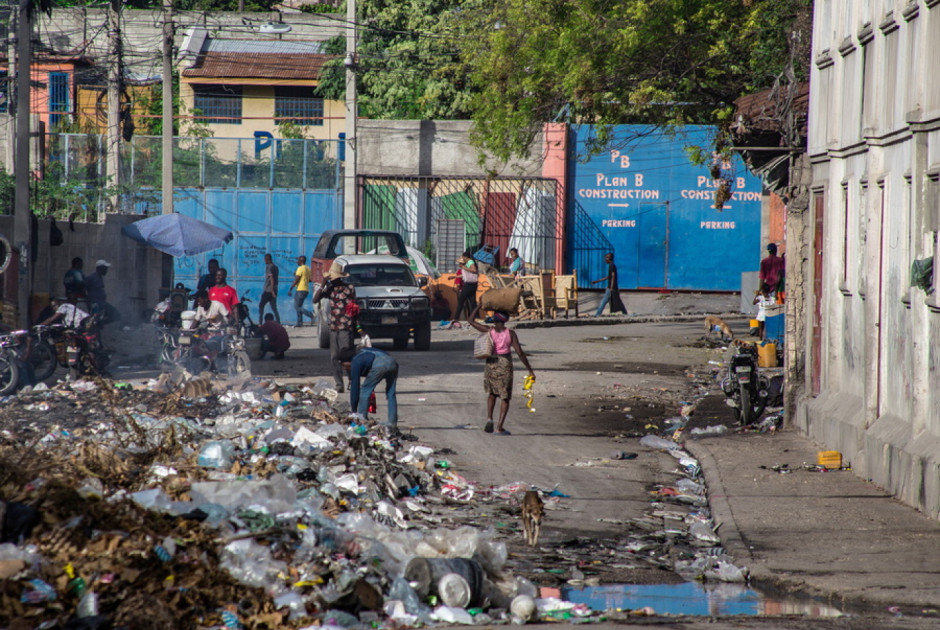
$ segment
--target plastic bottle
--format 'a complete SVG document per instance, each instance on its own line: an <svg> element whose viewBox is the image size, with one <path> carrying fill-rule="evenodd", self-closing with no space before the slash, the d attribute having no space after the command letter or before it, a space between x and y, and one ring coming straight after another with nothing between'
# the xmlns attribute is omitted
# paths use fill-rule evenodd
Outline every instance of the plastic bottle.
<svg viewBox="0 0 940 630"><path fill-rule="evenodd" d="M370 395L369 399L368 408L368 413L377 413L377 400L374 390Z"/></svg>
<svg viewBox="0 0 940 630"><path fill-rule="evenodd" d="M706 437L718 436L726 434L728 430L728 427L724 425L712 425L704 428L695 427L691 429L691 436L695 439Z"/></svg>

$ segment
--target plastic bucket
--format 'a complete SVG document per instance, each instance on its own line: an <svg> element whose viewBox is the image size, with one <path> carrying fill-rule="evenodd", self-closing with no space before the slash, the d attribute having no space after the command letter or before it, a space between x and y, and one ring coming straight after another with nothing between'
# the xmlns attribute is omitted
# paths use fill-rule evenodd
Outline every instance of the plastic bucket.
<svg viewBox="0 0 940 630"><path fill-rule="evenodd" d="M245 339L246 351L250 360L254 361L256 360L260 360L262 356L262 344L263 340L260 338L253 337Z"/></svg>
<svg viewBox="0 0 940 630"><path fill-rule="evenodd" d="M480 604L483 588L483 570L479 563L474 560L462 558L427 558L415 557L405 567L404 578L415 586L415 590L422 599L426 599L430 594L435 594L443 600L460 601L467 598L467 604L459 607L474 607ZM468 597L463 597L466 591ZM447 604L458 606L460 604Z"/></svg>
<svg viewBox="0 0 940 630"><path fill-rule="evenodd" d="M196 311L184 311L180 314L181 320L181 328L188 330L193 328L195 323Z"/></svg>
<svg viewBox="0 0 940 630"><path fill-rule="evenodd" d="M762 368L770 368L777 367L777 345L774 343L765 343L758 345L758 366Z"/></svg>

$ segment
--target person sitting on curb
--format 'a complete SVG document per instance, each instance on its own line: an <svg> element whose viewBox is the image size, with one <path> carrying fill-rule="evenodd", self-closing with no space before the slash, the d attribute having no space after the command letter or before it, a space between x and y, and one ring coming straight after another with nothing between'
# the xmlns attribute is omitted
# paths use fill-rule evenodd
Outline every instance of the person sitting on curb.
<svg viewBox="0 0 940 630"><path fill-rule="evenodd" d="M366 347L357 352L351 348L340 349L339 359L343 368L349 372L350 388L350 408L364 418L368 420L369 399L383 379L386 384L386 399L388 407L388 421L383 424L387 429L390 436L395 437L400 435L398 428L397 396L396 391L399 366L396 360L388 353L374 347ZM365 379L360 389L360 377Z"/></svg>
<svg viewBox="0 0 940 630"><path fill-rule="evenodd" d="M259 331L264 335L261 347L261 359L266 353L271 352L274 359L283 359L286 350L290 348L290 343L289 336L284 326L277 322L273 313L267 313L264 317L264 323L259 327Z"/></svg>

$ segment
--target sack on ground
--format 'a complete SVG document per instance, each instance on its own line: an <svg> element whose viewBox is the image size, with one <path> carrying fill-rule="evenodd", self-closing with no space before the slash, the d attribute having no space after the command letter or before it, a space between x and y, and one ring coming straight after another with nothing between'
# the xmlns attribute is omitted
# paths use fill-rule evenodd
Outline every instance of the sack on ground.
<svg viewBox="0 0 940 630"><path fill-rule="evenodd" d="M493 341L491 336L488 331L487 333L481 334L474 342L473 356L477 359L485 359L489 358L493 355L494 347Z"/></svg>
<svg viewBox="0 0 940 630"><path fill-rule="evenodd" d="M517 313L522 292L522 287L507 287L499 289L491 289L482 294L480 300L481 310L498 310L505 311L511 314Z"/></svg>

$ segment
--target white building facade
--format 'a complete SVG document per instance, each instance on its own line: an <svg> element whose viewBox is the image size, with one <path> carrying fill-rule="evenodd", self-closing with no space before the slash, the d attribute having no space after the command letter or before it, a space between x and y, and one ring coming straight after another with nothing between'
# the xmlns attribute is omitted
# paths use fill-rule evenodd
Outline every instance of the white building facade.
<svg viewBox="0 0 940 630"><path fill-rule="evenodd" d="M911 268L915 260L937 258L940 223L940 74L940 0L816 0L814 17L808 153L813 168L805 266L805 339L795 340L805 357L805 380L793 418L798 428L828 448L841 451L856 473L883 487L903 501L936 517L940 508L940 296L934 288L940 275L934 262L934 283L925 290L911 285Z"/></svg>

